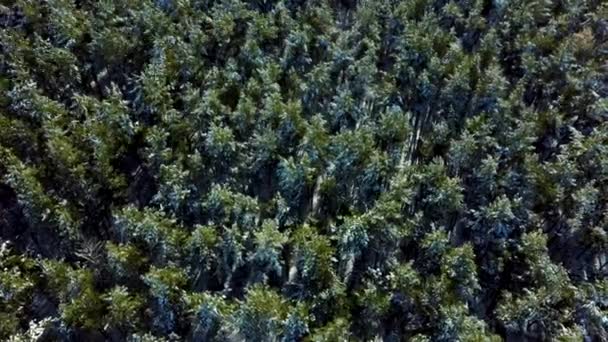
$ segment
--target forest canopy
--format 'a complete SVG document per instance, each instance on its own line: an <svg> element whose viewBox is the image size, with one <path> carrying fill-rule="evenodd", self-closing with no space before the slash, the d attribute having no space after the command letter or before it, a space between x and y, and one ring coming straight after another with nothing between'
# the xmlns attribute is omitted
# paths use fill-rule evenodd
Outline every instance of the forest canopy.
<svg viewBox="0 0 608 342"><path fill-rule="evenodd" d="M608 2L597 0L0 0L0 340L7 341L502 341L607 341L608 329Z"/></svg>

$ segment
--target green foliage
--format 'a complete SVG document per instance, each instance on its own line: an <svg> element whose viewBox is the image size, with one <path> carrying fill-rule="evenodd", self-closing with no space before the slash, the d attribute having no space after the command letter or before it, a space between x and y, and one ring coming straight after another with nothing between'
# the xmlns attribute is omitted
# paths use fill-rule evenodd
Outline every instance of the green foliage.
<svg viewBox="0 0 608 342"><path fill-rule="evenodd" d="M246 340L276 340L280 334L282 330L283 321L286 319L289 309L284 299L274 291L261 286L255 286L248 290L245 300L234 314L234 322L237 334L242 336Z"/></svg>
<svg viewBox="0 0 608 342"><path fill-rule="evenodd" d="M348 320L343 318L338 318L333 321L322 327L314 331L310 337L310 340L316 342L342 341L351 339L351 334L348 328Z"/></svg>
<svg viewBox="0 0 608 342"><path fill-rule="evenodd" d="M126 287L122 286L117 286L109 291L103 298L108 304L107 325L114 326L132 328L136 328L141 324L140 319L140 312L143 306L144 301L136 295L131 295Z"/></svg>
<svg viewBox="0 0 608 342"><path fill-rule="evenodd" d="M99 318L103 316L105 307L101 295L95 288L93 275L89 270L73 269L63 270L60 264L49 264L50 271L46 277L53 278L57 275L60 280L62 276L69 279L67 286L58 283L59 291L61 317L67 324L82 327L88 329L99 329L104 322ZM60 274L66 271L67 274Z"/></svg>
<svg viewBox="0 0 608 342"><path fill-rule="evenodd" d="M17 332L22 317L26 308L24 305L36 285L35 280L31 273L34 269L34 261L24 256L14 255L5 242L0 247L0 307L3 309L0 315L3 323L0 329L0 337L5 338Z"/></svg>
<svg viewBox="0 0 608 342"><path fill-rule="evenodd" d="M259 270L263 275L275 273L276 276L281 276L283 267L281 257L282 247L287 243L288 239L283 233L279 231L277 225L271 221L265 221L262 225L261 230L255 233L255 250L249 259ZM259 275L254 275L254 279L259 277Z"/></svg>
<svg viewBox="0 0 608 342"><path fill-rule="evenodd" d="M139 272L147 260L135 246L130 244L116 244L109 242L106 245L108 262L108 266L113 274L119 279L131 278Z"/></svg>
<svg viewBox="0 0 608 342"><path fill-rule="evenodd" d="M608 55L608 4L595 0L528 0L460 1L140 0L127 1L19 0L1 2L0 14L0 340L241 341L495 341L550 341L608 340L608 123L607 59Z"/></svg>
<svg viewBox="0 0 608 342"><path fill-rule="evenodd" d="M176 321L176 306L183 291L183 287L187 284L187 277L183 269L171 266L162 268L152 266L149 272L143 276L143 281L149 288L149 294L151 298L151 305L153 312L153 320L152 325L153 329L159 333L165 334L169 334L175 329Z"/></svg>
<svg viewBox="0 0 608 342"><path fill-rule="evenodd" d="M472 300L479 289L479 284L477 277L476 264L474 258L474 253L471 245L467 245L455 248L451 250L442 258L441 267L441 272L443 276L445 276L450 288L465 301Z"/></svg>
<svg viewBox="0 0 608 342"><path fill-rule="evenodd" d="M235 310L235 305L229 302L223 297L203 292L199 292L186 295L186 303L191 316L192 326L192 338L197 341L220 340L224 335L229 333L227 323L232 316Z"/></svg>
<svg viewBox="0 0 608 342"><path fill-rule="evenodd" d="M293 281L298 286L299 292L302 296L307 297L313 295L318 291L329 288L335 280L335 275L333 270L334 256L334 252L328 239L318 234L313 226L303 226L293 235L294 255L292 256L296 272Z"/></svg>

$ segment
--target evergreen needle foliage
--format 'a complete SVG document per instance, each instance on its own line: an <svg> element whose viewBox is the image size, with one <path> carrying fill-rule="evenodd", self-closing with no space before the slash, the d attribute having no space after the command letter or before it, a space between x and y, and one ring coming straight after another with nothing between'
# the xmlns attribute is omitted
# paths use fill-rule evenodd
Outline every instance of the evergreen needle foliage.
<svg viewBox="0 0 608 342"><path fill-rule="evenodd" d="M0 0L0 341L21 341L608 341L608 1L594 0Z"/></svg>

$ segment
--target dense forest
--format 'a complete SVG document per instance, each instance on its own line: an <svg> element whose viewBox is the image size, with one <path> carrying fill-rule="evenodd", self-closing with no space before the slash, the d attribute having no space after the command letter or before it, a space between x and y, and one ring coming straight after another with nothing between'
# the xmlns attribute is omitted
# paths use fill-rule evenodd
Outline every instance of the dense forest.
<svg viewBox="0 0 608 342"><path fill-rule="evenodd" d="M0 5L0 341L473 341L608 341L608 2L599 0L1 0Z"/></svg>

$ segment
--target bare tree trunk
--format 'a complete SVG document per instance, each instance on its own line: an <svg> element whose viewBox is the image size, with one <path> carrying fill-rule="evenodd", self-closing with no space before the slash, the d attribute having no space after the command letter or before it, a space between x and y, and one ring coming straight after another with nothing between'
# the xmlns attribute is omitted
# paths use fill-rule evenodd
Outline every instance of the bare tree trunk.
<svg viewBox="0 0 608 342"><path fill-rule="evenodd" d="M288 268L288 279L287 283L292 283L295 281L297 274L297 270L296 263L295 263L293 255L290 255L290 256L287 262Z"/></svg>
<svg viewBox="0 0 608 342"><path fill-rule="evenodd" d="M345 284L349 284L351 275L354 268L355 260L356 259L354 253L349 253L344 266L343 276L343 280Z"/></svg>
<svg viewBox="0 0 608 342"><path fill-rule="evenodd" d="M324 179L325 179L324 175L321 175L317 177L317 178L313 192L312 197L312 206L311 210L312 214L314 217L318 217L320 214L321 197L320 193L321 185Z"/></svg>
<svg viewBox="0 0 608 342"><path fill-rule="evenodd" d="M411 130L410 136L403 145L401 152L400 160L399 165L399 169L403 169L407 166L412 165L415 161L415 153L417 150L420 142L423 125L424 121L426 121L430 112L430 108L428 107L423 119L421 119L420 115L416 115L413 119L412 132Z"/></svg>

